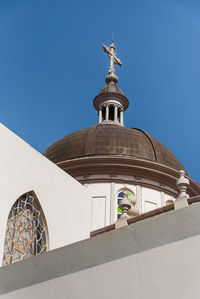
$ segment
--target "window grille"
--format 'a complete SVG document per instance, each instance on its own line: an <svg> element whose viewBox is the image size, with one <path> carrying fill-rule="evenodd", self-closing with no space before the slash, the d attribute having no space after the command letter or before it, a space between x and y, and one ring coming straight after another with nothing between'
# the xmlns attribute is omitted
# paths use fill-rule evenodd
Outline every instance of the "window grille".
<svg viewBox="0 0 200 299"><path fill-rule="evenodd" d="M6 234L5 239L3 259L3 265L17 262L34 255L38 255L44 253L47 249L47 235L44 220L35 196L29 193L28 193L21 196L14 204L9 214L7 222Z"/></svg>

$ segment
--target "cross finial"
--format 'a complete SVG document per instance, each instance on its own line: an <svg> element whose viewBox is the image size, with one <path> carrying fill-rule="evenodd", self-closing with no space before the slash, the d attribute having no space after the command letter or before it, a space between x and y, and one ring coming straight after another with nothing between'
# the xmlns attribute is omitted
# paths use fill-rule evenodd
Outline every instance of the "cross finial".
<svg viewBox="0 0 200 299"><path fill-rule="evenodd" d="M109 47L108 47L103 44L102 46L105 52L107 53L110 60L110 65L108 73L108 75L105 79L105 80L107 84L112 83L117 83L119 79L115 73L115 64L118 64L120 67L122 64L119 58L118 59L115 53L115 47L113 39L112 41Z"/></svg>

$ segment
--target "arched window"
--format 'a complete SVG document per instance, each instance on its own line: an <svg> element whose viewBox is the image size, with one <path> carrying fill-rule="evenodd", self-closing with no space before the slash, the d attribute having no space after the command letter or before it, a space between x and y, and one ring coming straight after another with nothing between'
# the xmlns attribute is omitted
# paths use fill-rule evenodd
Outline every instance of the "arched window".
<svg viewBox="0 0 200 299"><path fill-rule="evenodd" d="M117 219L119 219L122 213L122 211L119 207L119 203L122 198L123 198L123 194L126 190L129 199L129 197L132 198L134 197L134 194L128 190L124 189L125 190L121 190L118 194L117 199Z"/></svg>
<svg viewBox="0 0 200 299"><path fill-rule="evenodd" d="M31 256L41 254L46 251L47 247L47 235L45 221L40 205L38 201L34 192L30 192L23 195L16 201L12 207L8 217L7 224L5 240L4 248L3 261L3 265L5 265L19 261Z"/></svg>

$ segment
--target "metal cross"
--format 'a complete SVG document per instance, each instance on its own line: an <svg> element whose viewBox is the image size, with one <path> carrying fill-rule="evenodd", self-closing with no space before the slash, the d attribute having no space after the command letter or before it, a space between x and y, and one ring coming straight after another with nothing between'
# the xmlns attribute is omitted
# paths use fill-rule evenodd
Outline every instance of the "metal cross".
<svg viewBox="0 0 200 299"><path fill-rule="evenodd" d="M107 53L110 60L110 65L108 73L108 77L106 78L106 82L109 83L111 81L118 82L118 79L115 73L115 66L113 65L118 64L120 66L122 66L122 64L119 58L118 59L115 53L115 47L113 39L112 42L110 46L108 47L103 44L102 46L105 52Z"/></svg>

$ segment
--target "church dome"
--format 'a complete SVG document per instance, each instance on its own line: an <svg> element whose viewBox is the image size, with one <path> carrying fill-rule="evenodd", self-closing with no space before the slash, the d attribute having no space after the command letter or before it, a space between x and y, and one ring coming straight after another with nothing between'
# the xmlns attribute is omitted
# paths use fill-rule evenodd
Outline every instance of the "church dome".
<svg viewBox="0 0 200 299"><path fill-rule="evenodd" d="M158 163L177 170L185 169L182 165L171 151L161 143L154 138L149 134L139 129L133 128L129 128L111 123L102 123L70 134L53 144L45 151L44 155L52 161L52 162L57 163L72 159L91 156L121 156L132 157L138 159L147 160Z"/></svg>
<svg viewBox="0 0 200 299"><path fill-rule="evenodd" d="M81 158L84 165L85 158L89 158L91 161L103 157L106 161L110 156L110 160L115 158L115 165L122 162L122 165L125 158L131 159L130 163L134 163L133 160L137 159L138 164L143 164L149 161L178 171L184 169L184 168L171 151L149 134L139 129L124 127L123 120L124 113L129 106L129 102L123 93L121 89L117 86L118 78L115 72L115 64L121 66L121 60L116 56L114 43L113 40L109 47L103 45L104 50L110 59L110 65L108 73L105 79L107 85L103 87L98 95L94 98L93 103L94 107L98 112L98 125L94 125L88 128L70 134L53 144L45 151L44 155L54 163L59 163L67 161L67 164L72 164L78 159L81 165ZM94 171L98 171L99 166L98 162ZM65 170L72 173L69 166ZM109 171L111 171L111 167L110 165ZM155 166L151 165L150 168Z"/></svg>

